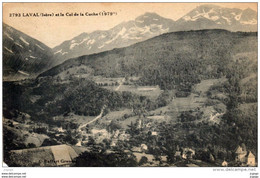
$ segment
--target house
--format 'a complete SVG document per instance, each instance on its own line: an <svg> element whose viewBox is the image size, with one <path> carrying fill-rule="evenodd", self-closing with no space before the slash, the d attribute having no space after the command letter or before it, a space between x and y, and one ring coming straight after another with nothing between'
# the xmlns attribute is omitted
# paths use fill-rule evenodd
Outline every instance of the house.
<svg viewBox="0 0 260 178"><path fill-rule="evenodd" d="M82 146L80 139L76 145L77 146Z"/></svg>
<svg viewBox="0 0 260 178"><path fill-rule="evenodd" d="M58 132L63 133L65 132L62 127L60 127L56 130L58 130Z"/></svg>
<svg viewBox="0 0 260 178"><path fill-rule="evenodd" d="M65 167L70 166L74 163L74 159L79 155L86 150L81 147L82 149L72 146L66 145L57 145L53 146L48 146L35 148L16 150L12 150L10 159L18 165L22 167L41 167L46 166L48 167L65 166Z"/></svg>
<svg viewBox="0 0 260 178"><path fill-rule="evenodd" d="M115 139L112 139L111 143L110 144L111 147L115 147L117 142Z"/></svg>
<svg viewBox="0 0 260 178"><path fill-rule="evenodd" d="M254 154L252 154L251 150L247 156L247 165L250 166L255 166L256 165L255 161L255 157Z"/></svg>
<svg viewBox="0 0 260 178"><path fill-rule="evenodd" d="M117 129L114 133L113 138L118 138L118 137L120 133L119 129L118 131Z"/></svg>
<svg viewBox="0 0 260 178"><path fill-rule="evenodd" d="M238 146L235 152L236 156L235 161L237 162L241 162L242 163L246 161L246 157L247 153L246 149L241 147L242 146Z"/></svg>
<svg viewBox="0 0 260 178"><path fill-rule="evenodd" d="M180 159L181 159L182 155L181 157L181 152L179 146L177 144L176 149L176 151L174 155L175 158Z"/></svg>
<svg viewBox="0 0 260 178"><path fill-rule="evenodd" d="M151 135L156 136L159 134L155 131L154 130L151 134Z"/></svg>
<svg viewBox="0 0 260 178"><path fill-rule="evenodd" d="M235 160L238 163L240 163L245 166L247 165L248 166L256 166L255 160L255 156L254 155L251 151L247 151L245 146L241 147L242 146L238 146L235 152L236 155Z"/></svg>
<svg viewBox="0 0 260 178"><path fill-rule="evenodd" d="M181 151L176 151L174 155L174 157L175 157L178 158L176 157L181 158Z"/></svg>
<svg viewBox="0 0 260 178"><path fill-rule="evenodd" d="M209 158L211 162L214 162L215 160L214 156L210 153Z"/></svg>
<svg viewBox="0 0 260 178"><path fill-rule="evenodd" d="M148 150L148 148L146 144L141 144L141 150L144 152Z"/></svg>
<svg viewBox="0 0 260 178"><path fill-rule="evenodd" d="M132 150L130 151L135 152L142 153L142 151L140 147L134 147L130 149Z"/></svg>
<svg viewBox="0 0 260 178"><path fill-rule="evenodd" d="M131 135L124 132L126 131L124 131L118 136L118 140L124 141L125 140L129 140L130 136Z"/></svg>
<svg viewBox="0 0 260 178"><path fill-rule="evenodd" d="M135 122L137 122L137 129L139 129L143 128L143 121L140 119L139 119Z"/></svg>
<svg viewBox="0 0 260 178"><path fill-rule="evenodd" d="M160 156L162 162L167 162L167 156Z"/></svg>
<svg viewBox="0 0 260 178"><path fill-rule="evenodd" d="M228 166L228 162L224 160L221 165L224 167L227 167Z"/></svg>
<svg viewBox="0 0 260 178"><path fill-rule="evenodd" d="M146 144L141 144L140 147L134 147L131 149L133 152L137 152L142 153L148 150L148 148Z"/></svg>

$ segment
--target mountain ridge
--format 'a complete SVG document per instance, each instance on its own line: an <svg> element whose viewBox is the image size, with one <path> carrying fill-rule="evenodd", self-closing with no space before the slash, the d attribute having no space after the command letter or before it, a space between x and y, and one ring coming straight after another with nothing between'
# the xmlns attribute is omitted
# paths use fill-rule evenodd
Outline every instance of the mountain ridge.
<svg viewBox="0 0 260 178"><path fill-rule="evenodd" d="M3 74L4 80L15 80L23 78L30 78L52 67L54 61L52 50L48 46L41 42L18 30L4 23L3 24Z"/></svg>
<svg viewBox="0 0 260 178"><path fill-rule="evenodd" d="M221 29L205 29L203 30L193 30L187 31L171 32L160 35L135 44L126 47L120 48L115 48L111 50L105 51L99 53L95 53L87 55L83 55L78 57L72 58L68 60L63 63L58 65L47 71L39 75L38 78L48 76L54 76L56 75L67 68L77 65L79 66L82 65L86 65L86 63L91 66L95 65L96 59L101 58L106 58L107 54L112 56L114 55L123 57L121 56L128 55L126 51L130 51L127 49L133 49L137 50L143 46L146 46L147 49L147 44L151 44L155 45L159 41L163 41L168 40L168 38L172 36L174 37L173 39L179 41L177 40L181 40L181 36L183 35L187 35L198 34L201 36L202 34L207 35L211 35L209 34L215 33L215 35L214 36L218 34L230 35L241 35L243 36L252 35L254 36L258 34L255 32L231 32L227 30ZM182 47L180 46L173 45L177 47L174 47L179 49ZM141 52L135 52L136 54L134 55L137 55ZM119 61L115 61L116 63L120 62ZM109 63L106 64L110 65ZM171 49L174 50L174 48ZM115 68L114 71L116 71Z"/></svg>
<svg viewBox="0 0 260 178"><path fill-rule="evenodd" d="M154 12L147 12L137 17L133 20L123 22L108 30L99 30L88 33L84 32L70 40L67 40L53 48L52 48L55 55L59 60L59 64L70 58L76 57L93 53L97 53L115 48L125 47L148 39L161 34L169 32L183 31L207 29L225 29L231 31L257 31L257 13L253 10L249 8L244 10L236 8L225 8L215 5L208 4L199 6L177 20L175 22L174 20L162 17Z"/></svg>

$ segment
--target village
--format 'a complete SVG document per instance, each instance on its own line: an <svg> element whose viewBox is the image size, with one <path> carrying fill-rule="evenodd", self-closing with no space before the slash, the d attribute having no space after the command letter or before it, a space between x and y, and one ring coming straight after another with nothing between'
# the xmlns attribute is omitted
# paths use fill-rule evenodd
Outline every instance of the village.
<svg viewBox="0 0 260 178"><path fill-rule="evenodd" d="M204 148L208 154L204 154L207 158L208 162L200 160L202 150L190 147L183 147L177 146L174 153L170 154L173 157L169 157L169 154L164 154L163 152L154 154L153 149L156 145L151 145L146 142L136 141L133 145L132 143L135 131L148 135L147 138L152 139L152 143L158 142L160 131L154 126L153 122L145 121L142 119L138 119L135 123L131 123L130 129L118 128L117 124L115 123L110 124L108 128L96 128L91 125L87 125L83 128L79 126L71 127L71 124L64 124L60 127L50 127L46 124L39 123L35 124L31 121L28 115L23 115L25 122L21 123L7 119L4 120L4 125L5 127L22 131L20 134L21 138L26 145L26 148L21 150L11 150L11 153L16 156L11 157L15 160L21 157L19 155L27 156L33 154L33 160L29 160L26 164L30 166L44 166L48 165L57 166L73 166L73 160L82 153L86 151L91 151L93 148L103 150L108 154L112 153L119 149L123 149L124 152L133 154L136 158L137 163L141 166L152 166L193 167L208 166L217 167L221 166L225 167L238 166L257 166L255 155L253 154L251 150L247 150L245 144L238 145L236 149L232 151L233 158L231 159L227 157L223 159L217 158L216 154L210 153L208 149ZM42 155L43 150L50 150L43 154L51 154L55 156L53 157L49 155L45 158L50 160L41 161L44 159Z"/></svg>
<svg viewBox="0 0 260 178"><path fill-rule="evenodd" d="M24 149L16 150L11 150L14 160L20 154L33 154L34 160L29 160L26 164L38 166L73 166L74 160L84 152L92 152L93 149L105 152L107 154L115 153L119 150L129 154L133 154L138 165L145 166L197 167L242 166L257 166L256 162L255 153L251 150L247 150L246 146L240 141L232 151L220 146L208 144L204 145L203 136L200 130L205 127L219 127L220 122L223 115L226 111L226 107L223 103L227 97L224 94L211 90L212 86L217 86L226 82L225 78L205 80L194 86L192 93L188 96L180 96L173 90L162 99L163 91L158 86L139 86L134 83L139 79L135 77L115 78L103 78L96 75L93 79L98 86L114 91L120 92L129 91L138 95L145 96L153 100L161 99L166 104L154 110L148 111L142 108L122 109L118 111L110 111L104 104L97 116L82 116L71 113L67 113L63 115L50 118L50 121L57 124L34 121L29 114L19 112L13 120L4 118L4 127L17 135L20 146ZM48 160L42 161L39 159L45 159L40 150L47 150L46 154L52 154L54 157L47 155ZM58 76L56 82L61 82L65 80L62 76ZM32 96L32 100L39 99ZM59 153L58 149L65 154ZM196 140L202 144L196 143Z"/></svg>

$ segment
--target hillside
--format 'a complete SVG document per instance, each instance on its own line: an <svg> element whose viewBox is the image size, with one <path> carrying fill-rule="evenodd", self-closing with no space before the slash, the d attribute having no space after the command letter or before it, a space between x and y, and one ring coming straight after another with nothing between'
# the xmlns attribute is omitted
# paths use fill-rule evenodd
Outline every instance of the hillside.
<svg viewBox="0 0 260 178"><path fill-rule="evenodd" d="M121 77L134 76L139 77L139 84L144 85L158 85L163 89L171 89L176 87L176 86L189 89L193 84L198 83L200 79L217 78L226 74L225 68L232 58L238 54L243 53L248 53L252 55L256 52L257 46L256 33L232 32L221 30L201 30L199 31L193 31L168 33L128 47L80 57L71 59L39 75L39 77L51 76L56 77L61 73L68 76L88 74L92 76L100 75L104 77ZM79 68L85 67L84 70Z"/></svg>
<svg viewBox="0 0 260 178"><path fill-rule="evenodd" d="M48 47L42 43L35 39L34 39L27 35L11 27L6 24L3 24L3 76L4 80L17 80L25 78L31 78L37 75L53 66L54 60L52 50Z"/></svg>

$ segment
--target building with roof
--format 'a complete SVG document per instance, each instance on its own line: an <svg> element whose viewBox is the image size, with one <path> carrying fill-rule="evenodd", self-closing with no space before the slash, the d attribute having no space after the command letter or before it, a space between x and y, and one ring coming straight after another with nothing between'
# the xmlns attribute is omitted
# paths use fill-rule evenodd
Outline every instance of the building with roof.
<svg viewBox="0 0 260 178"><path fill-rule="evenodd" d="M245 146L238 146L235 151L236 157L235 156L235 161L238 163L240 163L245 166L247 165L248 166L256 166L255 158L254 154L250 151L247 151Z"/></svg>
<svg viewBox="0 0 260 178"><path fill-rule="evenodd" d="M79 156L78 155L87 150L81 147L71 146L67 145L63 144L65 145L59 145L42 147L26 149L17 150L13 150L10 152L11 154L10 158L12 163L14 163L18 166L25 167L55 167L59 166L66 167L71 166L74 162L75 158Z"/></svg>
<svg viewBox="0 0 260 178"><path fill-rule="evenodd" d="M223 167L227 167L228 166L228 162L224 160L221 164Z"/></svg>
<svg viewBox="0 0 260 178"><path fill-rule="evenodd" d="M252 154L251 150L247 156L247 165L250 166L255 166L256 165L255 161L255 157L253 153Z"/></svg>
<svg viewBox="0 0 260 178"><path fill-rule="evenodd" d="M246 157L247 153L246 149L241 147L242 146L238 146L236 149L235 153L236 155L235 161L238 162L245 162L246 161Z"/></svg>

